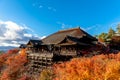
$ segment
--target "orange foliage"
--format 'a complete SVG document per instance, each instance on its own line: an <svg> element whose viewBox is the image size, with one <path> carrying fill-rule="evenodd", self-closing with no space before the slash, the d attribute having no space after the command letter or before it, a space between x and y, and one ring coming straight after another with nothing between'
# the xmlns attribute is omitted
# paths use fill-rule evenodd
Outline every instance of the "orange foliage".
<svg viewBox="0 0 120 80"><path fill-rule="evenodd" d="M26 49L22 49L20 52L20 55L25 56L26 56Z"/></svg>
<svg viewBox="0 0 120 80"><path fill-rule="evenodd" d="M10 54L14 54L18 53L19 50L17 49L11 49L13 50L8 50L7 54L8 52L9 56Z"/></svg>
<svg viewBox="0 0 120 80"><path fill-rule="evenodd" d="M100 38L98 38L98 41L101 42L105 42L104 39Z"/></svg>
<svg viewBox="0 0 120 80"><path fill-rule="evenodd" d="M3 69L1 73L0 80L15 80L22 76L24 71L25 71L25 65L27 62L27 55L25 55L25 50L22 50L20 54L18 54L18 50L9 50L8 52L0 56L0 61L4 63L4 65L2 65L4 69Z"/></svg>
<svg viewBox="0 0 120 80"><path fill-rule="evenodd" d="M18 80L32 80L27 76L23 76Z"/></svg>
<svg viewBox="0 0 120 80"><path fill-rule="evenodd" d="M18 50L16 49L12 49L14 50L10 50L6 53L1 54L0 57L0 72L1 70L5 64L5 63L8 58L9 57L16 54L17 52L18 54Z"/></svg>
<svg viewBox="0 0 120 80"><path fill-rule="evenodd" d="M103 54L91 57L92 58L75 58L70 61L59 64L55 64L53 68L54 68L54 72L55 76L54 80L119 80L120 78L120 53L116 54L103 55Z"/></svg>

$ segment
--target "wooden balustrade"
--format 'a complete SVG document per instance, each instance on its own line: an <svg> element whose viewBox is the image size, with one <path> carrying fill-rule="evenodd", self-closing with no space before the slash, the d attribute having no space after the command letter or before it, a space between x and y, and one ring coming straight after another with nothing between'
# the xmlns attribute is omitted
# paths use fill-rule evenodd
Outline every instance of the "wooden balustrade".
<svg viewBox="0 0 120 80"><path fill-rule="evenodd" d="M28 56L27 56L29 61L31 61L29 63L31 64L30 68L28 72L31 74L35 74L38 73L44 69L49 68L52 66L53 62L52 63L53 54L51 53L47 54L49 53L45 54L47 53L39 54L37 53L33 54L35 53L30 54L32 53L28 54ZM32 71L34 72L31 72ZM35 72L37 73L34 73Z"/></svg>

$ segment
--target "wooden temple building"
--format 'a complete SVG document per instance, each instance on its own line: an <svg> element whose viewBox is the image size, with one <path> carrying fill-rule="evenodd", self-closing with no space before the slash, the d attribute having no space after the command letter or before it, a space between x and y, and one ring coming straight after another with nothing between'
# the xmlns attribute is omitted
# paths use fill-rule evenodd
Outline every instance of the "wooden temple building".
<svg viewBox="0 0 120 80"><path fill-rule="evenodd" d="M74 57L81 56L83 55L81 51L83 49L85 49L95 45L97 41L97 39L89 34L78 27L79 28L75 28L64 30L62 30L52 34L41 40L31 40L27 43L27 47L28 59L32 61L33 63L34 61L34 67L37 66L35 67L40 67L42 64L42 68L44 65L45 67L49 65L52 65L52 62L63 61L69 60L70 58Z"/></svg>
<svg viewBox="0 0 120 80"><path fill-rule="evenodd" d="M81 29L79 28L71 28L73 29L62 30L55 33L43 39L42 41L44 45L48 45L51 46L51 51L52 49L53 54L60 55L69 55L73 56L71 55L75 56L80 55L80 50L82 50L84 48L89 47L95 45L95 44L97 40L95 37L93 37Z"/></svg>
<svg viewBox="0 0 120 80"><path fill-rule="evenodd" d="M81 54L83 53L80 53L81 50L87 47L90 47L95 45L97 41L98 40L94 37L93 37L81 29L79 28L71 28L73 29L62 30L50 35L47 37L41 40L30 40L27 44L27 46L28 50L32 52L33 53L37 53L41 54L46 53L53 53L55 55L67 55L76 56Z"/></svg>

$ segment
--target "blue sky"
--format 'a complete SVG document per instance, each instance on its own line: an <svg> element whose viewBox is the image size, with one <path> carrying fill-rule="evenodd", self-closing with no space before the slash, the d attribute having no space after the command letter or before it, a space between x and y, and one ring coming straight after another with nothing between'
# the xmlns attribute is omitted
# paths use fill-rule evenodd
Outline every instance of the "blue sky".
<svg viewBox="0 0 120 80"><path fill-rule="evenodd" d="M115 28L115 27L120 21L120 0L0 0L0 20L3 22L10 21L20 26L26 26L28 27L30 31L28 32L32 33L33 32L38 36L43 37L41 36L46 36L55 32L59 30L65 29L72 28L79 26L86 31L92 35L99 34L102 32L107 32L111 26L114 30Z"/></svg>

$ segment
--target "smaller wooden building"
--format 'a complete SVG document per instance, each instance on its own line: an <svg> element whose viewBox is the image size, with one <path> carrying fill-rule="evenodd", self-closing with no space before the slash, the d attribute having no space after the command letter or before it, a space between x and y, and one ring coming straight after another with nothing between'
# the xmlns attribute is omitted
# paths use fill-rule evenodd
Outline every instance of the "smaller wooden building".
<svg viewBox="0 0 120 80"><path fill-rule="evenodd" d="M41 40L29 40L29 42L27 44L27 48L28 52L34 53L43 54L51 53L53 49L53 47L52 49L53 45L48 45L44 44Z"/></svg>
<svg viewBox="0 0 120 80"><path fill-rule="evenodd" d="M28 46L26 44L22 44L19 46L20 49L24 49Z"/></svg>
<svg viewBox="0 0 120 80"><path fill-rule="evenodd" d="M42 41L40 40L29 40L29 42L27 44L27 50L33 53L38 52L39 52L39 49L42 43Z"/></svg>

